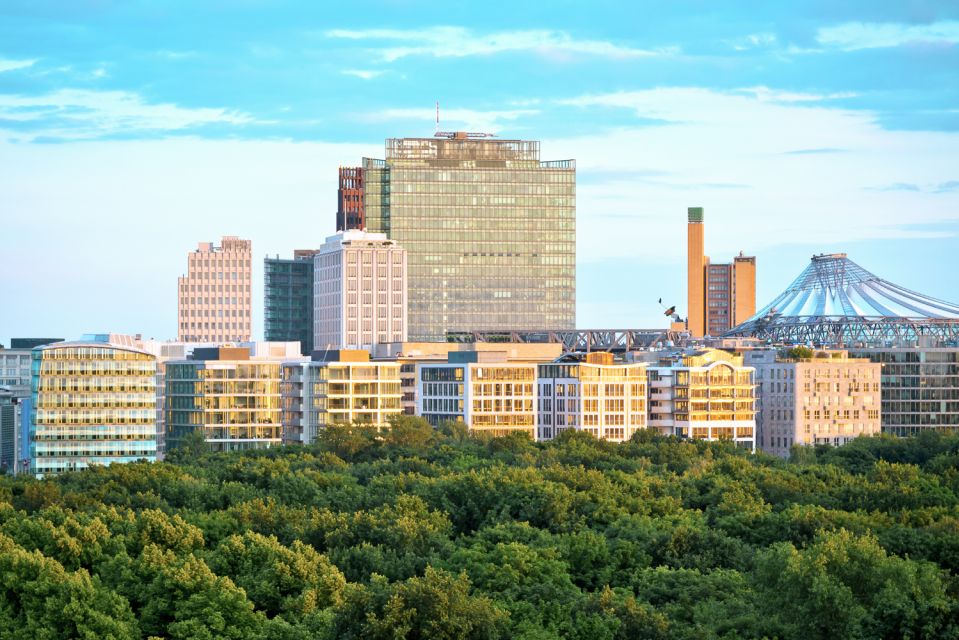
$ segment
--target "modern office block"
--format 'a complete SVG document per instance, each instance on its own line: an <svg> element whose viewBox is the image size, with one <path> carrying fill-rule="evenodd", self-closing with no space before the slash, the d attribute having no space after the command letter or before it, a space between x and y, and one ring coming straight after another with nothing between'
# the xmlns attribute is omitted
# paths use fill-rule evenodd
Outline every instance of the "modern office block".
<svg viewBox="0 0 959 640"><path fill-rule="evenodd" d="M764 451L784 458L789 456L793 446L824 444L839 446L859 436L880 434L881 395L880 391L881 365L862 358L850 358L846 351L826 351L807 359L792 358L785 350L765 349L748 351L744 355L744 363L755 368L758 395L757 444Z"/></svg>
<svg viewBox="0 0 959 640"><path fill-rule="evenodd" d="M336 221L336 231L365 230L365 221L363 197L364 193L364 171L362 167L340 167L338 174L338 205Z"/></svg>
<svg viewBox="0 0 959 640"><path fill-rule="evenodd" d="M538 440L550 440L569 429L587 432L598 438L618 442L629 440L637 430L647 428L647 363L617 363L610 352L587 353L586 361L577 363L560 362L538 365Z"/></svg>
<svg viewBox="0 0 959 640"><path fill-rule="evenodd" d="M460 132L443 137L387 139L385 160L364 159L364 212L367 231L385 233L408 251L409 305L409 337L415 341L444 341L447 332L508 328L518 330L571 329L575 327L575 161L541 162L538 141L482 139Z"/></svg>
<svg viewBox="0 0 959 640"><path fill-rule="evenodd" d="M912 345L849 348L850 356L867 359L881 365L881 415L882 431L899 436L913 436L930 429L940 431L959 431L959 346L947 346L945 342L929 336Z"/></svg>
<svg viewBox="0 0 959 640"><path fill-rule="evenodd" d="M433 425L446 421L463 421L473 433L496 437L525 432L531 440L536 438L537 399L536 390L537 364L508 362L503 352L467 352L451 352L447 363L425 364L418 365L417 414L425 418Z"/></svg>
<svg viewBox="0 0 959 640"><path fill-rule="evenodd" d="M367 351L361 350L316 351L309 362L283 363L281 390L282 405L283 441L287 444L308 444L314 442L319 432L330 425L359 425L379 429L388 428L390 419L401 414L400 364L393 362L371 362Z"/></svg>
<svg viewBox="0 0 959 640"><path fill-rule="evenodd" d="M705 440L729 440L755 451L755 398L754 369L743 365L743 358L720 350L707 349L675 354L662 359L654 366L648 368L649 390L649 426L666 435Z"/></svg>
<svg viewBox="0 0 959 640"><path fill-rule="evenodd" d="M314 259L314 348L319 350L344 348L359 349L371 349L374 345L393 342L404 342L407 338L407 254L404 248L384 235L352 230L329 236Z"/></svg>
<svg viewBox="0 0 959 640"><path fill-rule="evenodd" d="M690 207L688 211L687 242L688 329L693 337L720 336L755 313L755 280L756 274L755 257L738 254L731 263L711 263L709 257L704 254L704 212L702 207Z"/></svg>
<svg viewBox="0 0 959 640"><path fill-rule="evenodd" d="M295 250L293 259L265 258L264 263L264 340L277 342L300 341L302 355L309 355L313 349L314 279L314 256L319 252L315 250Z"/></svg>
<svg viewBox="0 0 959 640"><path fill-rule="evenodd" d="M298 357L299 345L295 343L280 344L274 350L272 343L260 343L265 349L258 349L256 344L232 347L195 348L190 359L166 363L167 450L177 447L184 437L197 430L201 431L211 451L226 451L265 448L280 445L282 434L280 388L282 362ZM290 351L293 344L296 350L293 355Z"/></svg>
<svg viewBox="0 0 959 640"><path fill-rule="evenodd" d="M29 453L29 472L39 475L53 474L94 465L156 459L157 446L156 437L157 403L156 386L157 363L154 355L130 346L110 342L107 336L85 336L81 341L56 343L33 349L33 376L29 417L23 416L27 423L25 448Z"/></svg>
<svg viewBox="0 0 959 640"><path fill-rule="evenodd" d="M218 247L209 242L199 243L198 249L188 255L188 271L186 276L180 276L178 283L178 342L227 342L252 340L251 311L252 256L251 241L225 235Z"/></svg>
<svg viewBox="0 0 959 640"><path fill-rule="evenodd" d="M20 424L20 399L11 391L4 387L0 387L0 473L13 474L20 470L17 465L18 459Z"/></svg>

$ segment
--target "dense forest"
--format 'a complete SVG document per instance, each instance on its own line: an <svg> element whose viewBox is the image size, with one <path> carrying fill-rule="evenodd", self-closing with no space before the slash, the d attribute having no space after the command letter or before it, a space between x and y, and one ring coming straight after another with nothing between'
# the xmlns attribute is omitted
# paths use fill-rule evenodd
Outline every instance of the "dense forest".
<svg viewBox="0 0 959 640"><path fill-rule="evenodd" d="M959 436L924 435L915 439L862 438L842 448L804 449L789 462L744 452L726 444L682 441L643 433L627 444L609 444L574 432L542 445L519 437L478 441L451 424L435 432L418 419L404 419L380 438L360 428L330 428L316 446L209 455L189 441L164 463L140 463L91 469L41 481L21 477L0 479L0 638L40 640L59 638L470 639L817 638L959 638Z"/></svg>

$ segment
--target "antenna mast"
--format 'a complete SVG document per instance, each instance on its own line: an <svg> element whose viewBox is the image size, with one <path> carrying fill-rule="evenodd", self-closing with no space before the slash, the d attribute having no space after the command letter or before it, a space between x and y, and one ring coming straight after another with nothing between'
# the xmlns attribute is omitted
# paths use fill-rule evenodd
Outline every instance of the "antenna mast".
<svg viewBox="0 0 959 640"><path fill-rule="evenodd" d="M439 103L437 100L436 105L436 120L434 134L438 133L439 131Z"/></svg>

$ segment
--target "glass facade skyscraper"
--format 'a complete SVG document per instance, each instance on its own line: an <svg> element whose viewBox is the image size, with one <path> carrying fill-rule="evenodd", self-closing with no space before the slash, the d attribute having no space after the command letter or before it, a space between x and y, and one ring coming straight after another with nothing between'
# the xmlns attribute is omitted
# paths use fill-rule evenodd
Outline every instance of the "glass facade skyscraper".
<svg viewBox="0 0 959 640"><path fill-rule="evenodd" d="M32 384L28 435L30 472L39 475L52 474L93 465L156 459L157 449L156 431L157 409L156 379L157 361L155 356L139 350L94 339L73 343L58 343L33 350Z"/></svg>
<svg viewBox="0 0 959 640"><path fill-rule="evenodd" d="M568 160L544 162L539 160L539 143L535 141L475 139L461 132L446 138L387 139L385 160L364 159L364 206L367 231L385 233L408 251L408 331L410 340L444 340L447 332L492 329L533 330L575 328L575 161Z"/></svg>
<svg viewBox="0 0 959 640"><path fill-rule="evenodd" d="M314 267L313 256L318 252L314 250L295 250L293 259L264 258L264 340L278 342L299 341L302 355L309 355L313 349Z"/></svg>

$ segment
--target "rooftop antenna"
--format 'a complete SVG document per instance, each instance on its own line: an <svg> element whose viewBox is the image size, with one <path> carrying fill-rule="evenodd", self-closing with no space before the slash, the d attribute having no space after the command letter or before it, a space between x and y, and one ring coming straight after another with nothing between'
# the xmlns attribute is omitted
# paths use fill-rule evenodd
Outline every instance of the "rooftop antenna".
<svg viewBox="0 0 959 640"><path fill-rule="evenodd" d="M438 133L439 133L439 103L437 100L436 105L436 121L435 126L434 135Z"/></svg>

